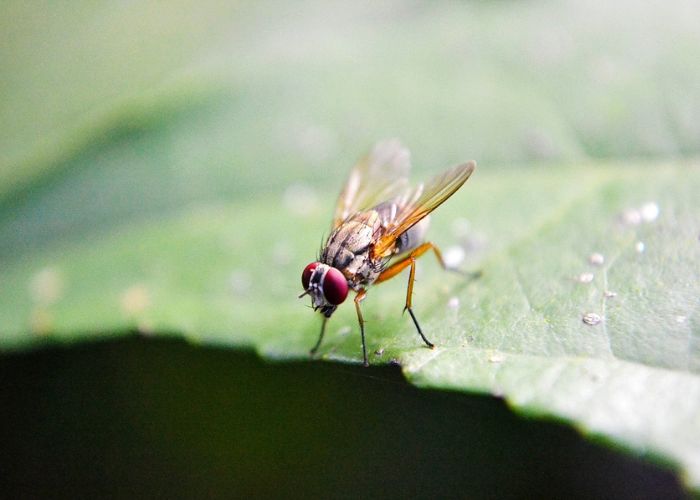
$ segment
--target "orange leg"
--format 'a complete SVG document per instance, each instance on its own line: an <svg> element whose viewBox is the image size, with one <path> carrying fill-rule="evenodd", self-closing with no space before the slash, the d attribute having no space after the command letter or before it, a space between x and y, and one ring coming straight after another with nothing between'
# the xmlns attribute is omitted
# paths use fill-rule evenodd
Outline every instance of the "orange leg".
<svg viewBox="0 0 700 500"><path fill-rule="evenodd" d="M434 346L424 335L412 310L412 298L413 286L415 278L415 263L416 259L428 251L432 249L443 269L448 269L444 262L439 248L430 242L426 242L413 250L408 256L392 265L381 273L375 282L377 284L392 278L398 274L407 267L411 266L409 276L406 301L404 311L408 310L421 338L429 348L434 348Z"/></svg>

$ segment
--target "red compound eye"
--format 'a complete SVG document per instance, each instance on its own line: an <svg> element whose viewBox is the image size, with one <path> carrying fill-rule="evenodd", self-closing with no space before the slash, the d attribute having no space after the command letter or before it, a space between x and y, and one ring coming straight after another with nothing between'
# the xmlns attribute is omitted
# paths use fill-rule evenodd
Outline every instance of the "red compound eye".
<svg viewBox="0 0 700 500"><path fill-rule="evenodd" d="M330 304L335 305L341 304L347 296L348 292L348 284L346 278L338 269L331 267L327 272L324 278L323 285L323 293L326 299Z"/></svg>
<svg viewBox="0 0 700 500"><path fill-rule="evenodd" d="M306 266L302 274L302 283L304 290L308 290L311 276L312 276L313 272L318 265L317 261Z"/></svg>

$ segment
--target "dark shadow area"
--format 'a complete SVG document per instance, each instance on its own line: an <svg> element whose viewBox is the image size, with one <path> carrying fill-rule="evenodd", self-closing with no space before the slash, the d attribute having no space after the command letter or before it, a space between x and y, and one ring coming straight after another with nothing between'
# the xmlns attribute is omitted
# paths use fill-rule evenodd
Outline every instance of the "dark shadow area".
<svg viewBox="0 0 700 500"><path fill-rule="evenodd" d="M584 440L569 428L557 424L523 419L512 414L501 401L491 398L416 389L404 381L397 367L364 368L324 363L266 364L252 354L192 346L179 341L132 339L0 356L1 407L0 438L0 489L5 497L76 497L145 498L257 497L564 498L681 498L684 494L675 477L668 471Z"/></svg>

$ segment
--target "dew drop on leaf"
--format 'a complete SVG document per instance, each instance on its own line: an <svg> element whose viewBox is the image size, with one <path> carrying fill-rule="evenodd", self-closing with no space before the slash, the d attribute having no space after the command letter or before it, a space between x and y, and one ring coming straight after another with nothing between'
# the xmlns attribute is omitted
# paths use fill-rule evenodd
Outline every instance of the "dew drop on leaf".
<svg viewBox="0 0 700 500"><path fill-rule="evenodd" d="M642 219L641 213L637 209L631 208L633 209L628 209L623 212L621 217L624 224L628 225L633 226L639 225L641 223Z"/></svg>
<svg viewBox="0 0 700 500"><path fill-rule="evenodd" d="M603 318L598 314L596 313L590 312L583 315L582 321L586 324L593 326L597 325L601 322Z"/></svg>
<svg viewBox="0 0 700 500"><path fill-rule="evenodd" d="M464 260L466 253L464 249L460 246L455 245L446 249L443 255L443 259L446 266L453 269L458 267Z"/></svg>
<svg viewBox="0 0 700 500"><path fill-rule="evenodd" d="M499 352L492 352L489 356L488 361L491 363L501 363L503 362L505 358L503 354Z"/></svg>
<svg viewBox="0 0 700 500"><path fill-rule="evenodd" d="M640 211L641 217L644 222L651 222L657 219L660 211L657 202L647 202L641 207Z"/></svg>
<svg viewBox="0 0 700 500"><path fill-rule="evenodd" d="M605 260L604 256L600 253L597 252L593 253L589 256L589 263L593 265L600 266L604 264Z"/></svg>
<svg viewBox="0 0 700 500"><path fill-rule="evenodd" d="M585 272L586 273L582 273L578 276L577 281L580 283L587 284L592 282L594 278L594 277L593 273Z"/></svg>

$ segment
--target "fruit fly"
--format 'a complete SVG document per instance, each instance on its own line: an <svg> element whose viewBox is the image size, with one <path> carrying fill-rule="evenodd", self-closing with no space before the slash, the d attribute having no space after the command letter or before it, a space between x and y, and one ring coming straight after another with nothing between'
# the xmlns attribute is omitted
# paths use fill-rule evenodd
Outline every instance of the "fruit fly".
<svg viewBox="0 0 700 500"><path fill-rule="evenodd" d="M425 336L412 309L412 296L417 258L432 249L443 269L448 269L437 246L424 238L429 222L429 214L459 189L474 171L476 165L473 161L453 167L424 184L410 187L408 183L410 164L409 152L396 140L378 143L371 152L353 168L337 202L330 235L321 250L318 259L305 267L301 279L305 291L300 296L310 295L313 308L324 316L318 340L310 352L313 356L322 342L328 320L340 304L344 302L350 289L355 292L354 302L360 328L364 366L368 366L364 322L361 305L370 286L384 282L410 267L404 311L408 311L423 342L430 348L435 347Z"/></svg>

